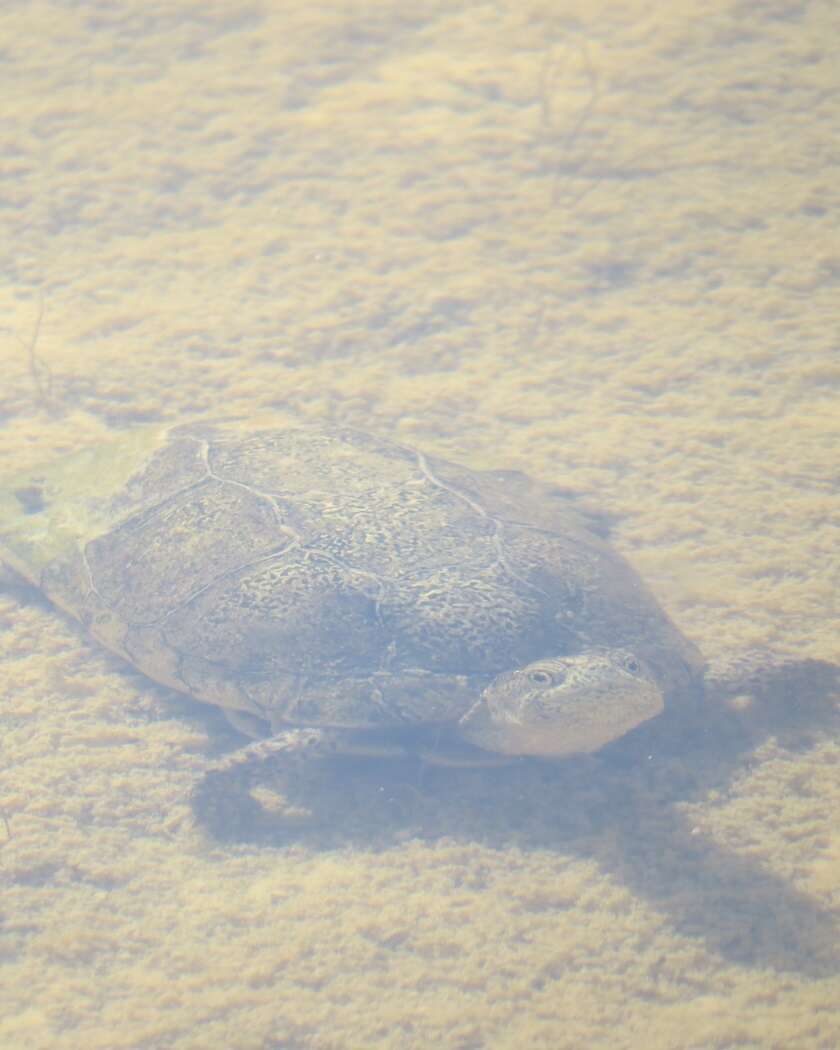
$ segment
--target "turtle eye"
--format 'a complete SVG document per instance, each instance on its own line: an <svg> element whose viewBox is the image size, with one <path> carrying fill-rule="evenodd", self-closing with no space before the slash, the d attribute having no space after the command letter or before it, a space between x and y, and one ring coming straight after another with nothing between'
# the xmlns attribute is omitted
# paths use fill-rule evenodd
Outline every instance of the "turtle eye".
<svg viewBox="0 0 840 1050"><path fill-rule="evenodd" d="M552 674L544 670L532 670L528 675L529 680L535 684L542 685L549 685L553 680Z"/></svg>
<svg viewBox="0 0 840 1050"><path fill-rule="evenodd" d="M624 663L625 668L632 673L638 673L641 668L639 661L634 657L630 656L625 658Z"/></svg>

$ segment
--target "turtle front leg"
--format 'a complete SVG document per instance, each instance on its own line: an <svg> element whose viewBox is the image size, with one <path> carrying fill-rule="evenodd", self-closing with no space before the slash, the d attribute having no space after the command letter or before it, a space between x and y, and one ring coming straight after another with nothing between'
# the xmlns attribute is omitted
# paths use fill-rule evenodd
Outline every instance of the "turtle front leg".
<svg viewBox="0 0 840 1050"><path fill-rule="evenodd" d="M257 740L223 757L208 767L207 774L226 773L235 769L254 771L263 763L271 759L281 760L285 768L313 760L325 758L342 751L343 738L349 736L348 731L329 729L307 729L285 730L272 736Z"/></svg>

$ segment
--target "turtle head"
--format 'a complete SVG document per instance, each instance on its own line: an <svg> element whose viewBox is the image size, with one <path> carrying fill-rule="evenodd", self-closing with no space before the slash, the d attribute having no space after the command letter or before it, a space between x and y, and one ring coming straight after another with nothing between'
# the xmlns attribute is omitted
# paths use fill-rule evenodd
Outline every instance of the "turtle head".
<svg viewBox="0 0 840 1050"><path fill-rule="evenodd" d="M632 651L622 648L592 648L576 655L540 660L495 678L459 723L460 734L471 743L485 750L509 754L554 757L597 750L664 710L662 691L646 662Z"/></svg>

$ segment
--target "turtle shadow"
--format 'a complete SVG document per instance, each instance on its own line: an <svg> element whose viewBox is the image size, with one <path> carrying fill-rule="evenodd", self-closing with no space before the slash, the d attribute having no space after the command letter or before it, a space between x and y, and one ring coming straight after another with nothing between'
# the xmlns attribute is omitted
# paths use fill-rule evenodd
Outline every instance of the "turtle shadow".
<svg viewBox="0 0 840 1050"><path fill-rule="evenodd" d="M579 852L597 860L602 870L616 878L666 916L672 928L683 935L701 940L708 950L737 965L749 968L767 968L780 972L795 972L814 979L840 974L840 953L837 948L840 929L837 915L749 857L724 848L685 824L672 809L656 813L638 807L621 825L611 825L613 840L607 845Z"/></svg>
<svg viewBox="0 0 840 1050"><path fill-rule="evenodd" d="M201 781L191 800L197 820L215 840L269 848L302 847L314 852L353 848L374 852L396 848L412 839L472 843L499 850L548 851L590 859L665 916L672 928L703 943L707 949L736 965L825 977L840 973L838 916L746 854L727 849L702 832L691 819L691 805L718 796L721 803L748 755L771 737L790 752L812 747L815 731L840 732L840 669L815 661L801 661L804 686L794 696L772 693L744 709L726 703L707 708L693 725L660 719L595 755L551 762L522 760L498 769L452 769L404 761L375 761L345 758L312 764L289 783L280 770L260 769L257 782L244 780L240 769L226 774L223 782Z"/></svg>
<svg viewBox="0 0 840 1050"><path fill-rule="evenodd" d="M811 749L817 733L840 735L840 668L821 661L803 660L783 670L785 689L768 680L764 692L743 707L720 701L683 735L677 728L653 726L599 757L608 770L607 793L610 800L609 842L588 853L606 870L667 914L676 930L703 940L707 947L733 963L824 978L840 973L840 917L745 853L722 847L691 821L692 802L726 804L732 784L758 747L771 741L787 756ZM646 756L647 764L635 781L636 793L628 792L622 774ZM743 839L755 838L749 827L742 827Z"/></svg>

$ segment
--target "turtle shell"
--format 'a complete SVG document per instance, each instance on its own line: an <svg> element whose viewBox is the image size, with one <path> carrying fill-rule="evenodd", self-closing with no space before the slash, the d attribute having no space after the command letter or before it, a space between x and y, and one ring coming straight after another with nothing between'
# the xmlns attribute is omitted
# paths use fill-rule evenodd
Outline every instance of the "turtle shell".
<svg viewBox="0 0 840 1050"><path fill-rule="evenodd" d="M0 555L110 648L156 680L224 708L252 712L277 727L285 725L376 727L424 723L458 724L493 682L539 660L617 648L637 654L666 698L687 686L702 665L696 650L677 631L629 565L589 525L566 498L516 472L477 472L346 426L247 427L240 424L196 424L140 430L12 482L0 496Z"/></svg>

